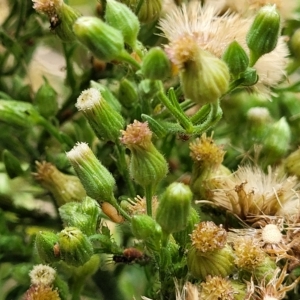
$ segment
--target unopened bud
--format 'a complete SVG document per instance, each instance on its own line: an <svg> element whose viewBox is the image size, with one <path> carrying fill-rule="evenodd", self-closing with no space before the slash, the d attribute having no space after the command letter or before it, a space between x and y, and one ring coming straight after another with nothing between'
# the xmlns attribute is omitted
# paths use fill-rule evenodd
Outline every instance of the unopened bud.
<svg viewBox="0 0 300 300"><path fill-rule="evenodd" d="M256 16L246 37L246 41L248 46L250 50L250 66L253 66L255 63L261 56L274 50L277 44L278 39L280 31L280 15L276 9L276 5L266 5L259 10Z"/></svg>
<svg viewBox="0 0 300 300"><path fill-rule="evenodd" d="M115 180L111 174L100 162L86 143L78 143L72 150L67 153L67 157L68 157L72 165L85 189L87 193L87 195L99 202L105 201L107 202L111 201L115 184Z"/></svg>
<svg viewBox="0 0 300 300"><path fill-rule="evenodd" d="M40 259L45 263L51 263L56 262L60 260L60 254L58 246L58 236L52 232L48 231L41 231L37 233L35 241L35 246L39 255Z"/></svg>
<svg viewBox="0 0 300 300"><path fill-rule="evenodd" d="M43 117L48 118L56 115L57 111L58 111L57 94L56 92L50 84L46 81L38 90L35 96L34 102L39 112Z"/></svg>
<svg viewBox="0 0 300 300"><path fill-rule="evenodd" d="M62 261L63 260L68 264L77 267L81 266L91 259L93 252L93 247L87 236L83 234L80 230L75 227L67 227L59 233L59 237L58 242L60 249L60 253Z"/></svg>
<svg viewBox="0 0 300 300"><path fill-rule="evenodd" d="M106 22L111 26L121 31L124 38L125 43L129 45L133 50L136 47L137 37L140 27L139 21L137 17L128 6L114 0L107 0L105 15Z"/></svg>
<svg viewBox="0 0 300 300"><path fill-rule="evenodd" d="M74 32L79 41L89 49L97 58L108 62L114 60L126 61L129 62L137 68L141 66L125 51L124 46L124 39L122 34L120 31L105 23L101 20L95 17L80 17L75 23L73 27Z"/></svg>
<svg viewBox="0 0 300 300"><path fill-rule="evenodd" d="M182 183L176 182L168 186L165 192L159 202L159 205L157 210L156 219L162 228L165 233L169 234L175 232L180 231L185 229L188 223L188 219L191 207L191 202L193 195L189 187Z"/></svg>
<svg viewBox="0 0 300 300"><path fill-rule="evenodd" d="M229 68L230 74L235 78L239 77L240 73L244 72L248 66L249 62L249 59L245 51L242 47L237 41L233 41L226 49L222 57L223 61L225 61Z"/></svg>
<svg viewBox="0 0 300 300"><path fill-rule="evenodd" d="M120 81L119 92L118 90L119 99L122 104L125 108L131 108L136 102L137 104L138 96L137 89L132 82L125 78L124 78Z"/></svg>
<svg viewBox="0 0 300 300"><path fill-rule="evenodd" d="M170 76L171 74L171 63L165 52L159 47L155 47L150 49L143 59L141 70L142 73L146 78L154 80L163 80Z"/></svg>
<svg viewBox="0 0 300 300"><path fill-rule="evenodd" d="M120 136L120 132L123 128L125 123L123 117L109 105L98 90L94 88L90 88L90 89L83 91L79 97L78 97L76 106L78 110L82 111L87 120L93 129L98 138L112 141L116 141Z"/></svg>
<svg viewBox="0 0 300 300"><path fill-rule="evenodd" d="M142 240L146 243L147 247L154 250L158 250L160 246L160 242L162 235L162 231L160 226L153 218L149 216L144 214L145 215L135 215L132 217L131 224L132 232L135 237Z"/></svg>
<svg viewBox="0 0 300 300"><path fill-rule="evenodd" d="M3 152L2 156L6 171L9 177L12 179L16 177L20 176L25 173L24 172L21 166L21 163L18 158L14 155L8 150L5 149Z"/></svg>
<svg viewBox="0 0 300 300"><path fill-rule="evenodd" d="M95 234L99 224L100 208L98 203L94 200L88 197L87 197L81 202L71 202L64 205L59 208L59 214L63 222L65 227L76 227L82 231L82 232L88 236Z"/></svg>

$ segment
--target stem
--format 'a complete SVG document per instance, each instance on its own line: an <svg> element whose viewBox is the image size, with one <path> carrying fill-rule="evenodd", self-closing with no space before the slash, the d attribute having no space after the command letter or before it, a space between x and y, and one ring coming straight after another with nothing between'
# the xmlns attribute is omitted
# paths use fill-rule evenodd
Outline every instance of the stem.
<svg viewBox="0 0 300 300"><path fill-rule="evenodd" d="M166 247L168 243L170 235L170 234L163 231L162 234L162 241L161 239L162 243L162 247Z"/></svg>
<svg viewBox="0 0 300 300"><path fill-rule="evenodd" d="M249 63L249 67L253 67L259 58L261 56L256 55L251 49L250 52L250 56Z"/></svg>
<svg viewBox="0 0 300 300"><path fill-rule="evenodd" d="M132 197L136 196L136 192L134 187L133 182L130 177L128 170L127 162L126 161L125 150L122 146L118 140L116 143L116 147L118 158L118 162L117 166L127 186L129 191L129 195Z"/></svg>
<svg viewBox="0 0 300 300"><path fill-rule="evenodd" d="M74 49L74 45L71 44L71 48L68 43L62 43L66 62L66 73L67 71L66 77L66 81L69 86L73 89L76 87L76 80L74 74L74 70L72 62L72 55L75 48Z"/></svg>
<svg viewBox="0 0 300 300"><path fill-rule="evenodd" d="M164 93L163 91L159 91L157 94L157 96L162 103L166 106L173 115L183 127L186 131L188 133L192 133L194 128L192 123L187 116L180 111L175 107Z"/></svg>
<svg viewBox="0 0 300 300"><path fill-rule="evenodd" d="M113 195L111 199L109 202L110 204L114 206L117 210L127 221L131 221L131 218L125 210L119 205L117 201L114 197Z"/></svg>
<svg viewBox="0 0 300 300"><path fill-rule="evenodd" d="M151 187L150 185L145 187L145 195L146 201L147 215L148 215L152 217L152 198L153 192L152 185Z"/></svg>
<svg viewBox="0 0 300 300"><path fill-rule="evenodd" d="M140 69L141 66L140 65L126 50L123 50L119 56L116 58L119 59L121 61L127 62L128 63L134 67L134 68L139 69Z"/></svg>

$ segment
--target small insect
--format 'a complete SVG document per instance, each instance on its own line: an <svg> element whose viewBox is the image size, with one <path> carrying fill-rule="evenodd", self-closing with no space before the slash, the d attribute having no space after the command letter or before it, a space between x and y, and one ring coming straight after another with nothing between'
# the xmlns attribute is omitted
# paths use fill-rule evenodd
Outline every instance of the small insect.
<svg viewBox="0 0 300 300"><path fill-rule="evenodd" d="M61 21L59 17L57 16L59 15L55 15L51 16L51 17L49 21L50 21L50 29L53 30L62 23L61 22Z"/></svg>
<svg viewBox="0 0 300 300"><path fill-rule="evenodd" d="M150 259L150 257L135 248L128 248L124 250L122 254L116 255L113 256L113 261L116 263L135 264L134 263L142 265L144 265L148 263Z"/></svg>

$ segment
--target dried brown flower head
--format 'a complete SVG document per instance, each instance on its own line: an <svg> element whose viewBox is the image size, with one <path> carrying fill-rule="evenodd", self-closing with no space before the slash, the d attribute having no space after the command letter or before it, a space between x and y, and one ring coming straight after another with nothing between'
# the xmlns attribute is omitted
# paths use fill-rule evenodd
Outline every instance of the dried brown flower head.
<svg viewBox="0 0 300 300"><path fill-rule="evenodd" d="M267 175L262 170L257 167L244 166L239 168L235 173L229 176L222 177L218 177L211 179L210 183L213 187L211 191L212 193L212 200L218 205L228 210L237 215L241 218L247 220L248 216L255 215L281 216L287 213L286 212L285 207L290 207L290 202L295 205L295 201L298 201L298 196L295 190L298 185L296 177L281 177L269 168ZM296 213L295 208L294 211L290 210L290 214Z"/></svg>

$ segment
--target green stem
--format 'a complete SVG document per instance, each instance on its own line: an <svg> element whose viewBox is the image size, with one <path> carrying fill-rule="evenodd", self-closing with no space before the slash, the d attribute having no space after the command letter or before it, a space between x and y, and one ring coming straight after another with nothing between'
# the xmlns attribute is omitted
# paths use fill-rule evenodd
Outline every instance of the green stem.
<svg viewBox="0 0 300 300"><path fill-rule="evenodd" d="M170 234L163 231L162 234L162 240L161 238L162 243L162 247L166 247L168 243L170 235Z"/></svg>
<svg viewBox="0 0 300 300"><path fill-rule="evenodd" d="M71 47L70 45L66 43L62 43L66 62L66 81L69 86L73 89L76 87L76 80L74 74L74 70L72 60L73 62L72 56L74 49L74 45L71 44Z"/></svg>
<svg viewBox="0 0 300 300"><path fill-rule="evenodd" d="M113 205L117 210L127 221L131 221L131 218L125 210L119 205L117 201L114 197L115 196L112 196L111 201L109 203Z"/></svg>
<svg viewBox="0 0 300 300"><path fill-rule="evenodd" d="M118 59L121 61L127 62L128 63L134 67L134 68L139 69L140 69L141 66L140 65L128 52L124 49L121 53L117 58Z"/></svg>
<svg viewBox="0 0 300 300"><path fill-rule="evenodd" d="M65 141L60 134L56 127L54 126L45 119L41 117L38 121L38 124L42 125L48 132L49 133L53 136L62 144L66 143L65 142ZM74 146L72 145L67 145L70 146Z"/></svg>
<svg viewBox="0 0 300 300"><path fill-rule="evenodd" d="M83 283L77 283L77 281L75 285L74 283L73 289L72 296L71 300L79 300L81 299L80 294L81 296L81 291L83 287Z"/></svg>
<svg viewBox="0 0 300 300"><path fill-rule="evenodd" d="M129 191L129 195L132 197L134 197L136 196L136 192L134 187L133 182L130 177L126 160L125 151L124 147L121 145L119 141L116 142L116 147L118 158L118 163L117 165L119 169L120 174L122 175L127 186Z"/></svg>
<svg viewBox="0 0 300 300"><path fill-rule="evenodd" d="M194 128L192 123L187 116L180 111L175 107L164 93L163 91L159 91L157 94L158 99L163 103L178 121L186 131L188 133L192 133Z"/></svg>
<svg viewBox="0 0 300 300"><path fill-rule="evenodd" d="M300 61L296 60L293 60L289 61L289 62L286 68L287 74L290 75L296 71L300 66Z"/></svg>
<svg viewBox="0 0 300 300"><path fill-rule="evenodd" d="M147 215L152 216L152 203L153 187L151 186L146 186L145 189L146 206L147 211Z"/></svg>
<svg viewBox="0 0 300 300"><path fill-rule="evenodd" d="M249 65L249 67L253 67L259 58L259 57L261 57L256 54L251 50L250 50Z"/></svg>

